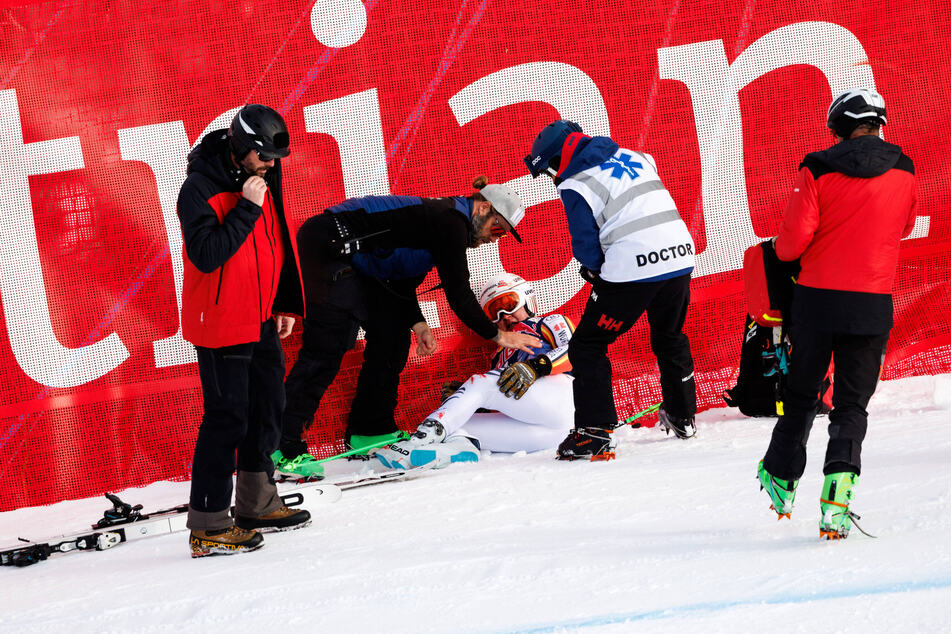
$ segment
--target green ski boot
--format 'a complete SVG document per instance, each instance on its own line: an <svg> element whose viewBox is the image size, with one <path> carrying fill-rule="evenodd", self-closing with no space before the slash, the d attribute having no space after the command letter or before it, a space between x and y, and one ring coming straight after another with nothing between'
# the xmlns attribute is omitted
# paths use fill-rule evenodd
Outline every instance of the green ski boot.
<svg viewBox="0 0 951 634"><path fill-rule="evenodd" d="M410 435L404 431L398 431L393 433L369 436L357 435L350 435L347 439L347 444L350 449L357 451L357 455L365 455L372 449L382 447L397 442L408 439Z"/></svg>
<svg viewBox="0 0 951 634"><path fill-rule="evenodd" d="M850 531L853 519L861 519L851 512L849 506L854 497L854 487L858 484L859 476L849 472L826 474L820 501L821 518L820 523L820 538L830 540L843 539L847 538Z"/></svg>
<svg viewBox="0 0 951 634"><path fill-rule="evenodd" d="M772 504L770 508L778 514L778 520L784 517L790 518L791 513L793 506L798 480L789 481L780 479L773 476L765 471L762 459L759 463L757 471L761 489L765 489L770 497Z"/></svg>
<svg viewBox="0 0 951 634"><path fill-rule="evenodd" d="M313 456L305 452L289 460L285 458L279 449L270 455L275 467L275 474L281 476L282 479L290 479L302 481L314 481L323 479L324 475L324 468Z"/></svg>

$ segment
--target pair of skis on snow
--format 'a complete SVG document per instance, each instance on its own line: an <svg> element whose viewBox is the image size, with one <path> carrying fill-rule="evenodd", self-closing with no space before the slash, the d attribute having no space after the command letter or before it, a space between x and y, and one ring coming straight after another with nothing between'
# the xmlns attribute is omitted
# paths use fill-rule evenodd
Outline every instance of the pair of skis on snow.
<svg viewBox="0 0 951 634"><path fill-rule="evenodd" d="M142 505L131 506L115 496L107 493L106 497L113 505L89 531L67 535L42 542L32 542L21 538L24 544L0 550L0 566L24 567L47 559L53 554L83 551L100 551L110 549L120 544L144 538L186 530L187 504L145 514L141 513ZM309 510L339 500L344 490L409 478L430 469L432 464L405 470L369 470L332 476L318 481L298 483L296 487L280 492L285 506ZM626 419L619 427L625 424L639 427L635 420L657 410L661 404L657 404ZM348 451L320 461L322 462L349 457L363 450Z"/></svg>
<svg viewBox="0 0 951 634"><path fill-rule="evenodd" d="M20 538L24 544L0 550L0 566L25 567L46 559L55 554L83 551L102 551L130 541L186 530L188 504L184 504L150 513L141 513L142 505L130 505L114 495L106 493L106 497L113 505L90 530L50 539L44 542L33 542ZM366 470L356 473L341 474L317 481L299 483L292 488L280 491L283 504L288 507L305 509L313 512L316 507L335 502L340 499L344 490L410 478L430 468L425 466L404 470Z"/></svg>

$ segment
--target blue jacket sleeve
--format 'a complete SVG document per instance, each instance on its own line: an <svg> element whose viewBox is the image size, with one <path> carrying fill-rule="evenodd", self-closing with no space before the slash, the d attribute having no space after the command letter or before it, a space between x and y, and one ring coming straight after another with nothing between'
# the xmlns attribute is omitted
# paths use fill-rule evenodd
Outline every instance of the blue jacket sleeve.
<svg viewBox="0 0 951 634"><path fill-rule="evenodd" d="M604 261L604 257L599 238L599 229L589 206L582 196L574 191L566 189L559 193L565 210L571 241L573 255L581 264L591 271L599 272Z"/></svg>

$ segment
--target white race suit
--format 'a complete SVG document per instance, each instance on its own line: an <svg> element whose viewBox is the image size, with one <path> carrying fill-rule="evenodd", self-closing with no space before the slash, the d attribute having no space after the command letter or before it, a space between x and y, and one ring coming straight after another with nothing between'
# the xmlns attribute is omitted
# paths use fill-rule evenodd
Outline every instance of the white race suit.
<svg viewBox="0 0 951 634"><path fill-rule="evenodd" d="M426 418L439 421L445 428L447 436L463 435L477 440L481 449L494 452L511 453L522 451L530 452L556 448L574 426L573 377L563 372L570 369L567 354L567 346L574 328L570 321L561 315L553 314L545 317L534 317L516 324L511 330L515 332L525 332L540 337L544 345L532 354L510 349L500 349L493 357L491 371L474 375L466 381L437 409ZM505 396L499 389L497 382L502 371L511 364L546 355L552 363L552 374L537 379L519 400ZM495 410L491 413L475 413L480 408Z"/></svg>

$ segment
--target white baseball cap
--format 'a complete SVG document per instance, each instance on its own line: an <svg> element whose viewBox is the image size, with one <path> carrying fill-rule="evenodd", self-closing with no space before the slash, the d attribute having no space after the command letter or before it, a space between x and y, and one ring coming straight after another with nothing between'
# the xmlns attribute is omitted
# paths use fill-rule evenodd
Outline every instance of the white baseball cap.
<svg viewBox="0 0 951 634"><path fill-rule="evenodd" d="M521 200L514 190L504 185L490 184L482 188L479 192L505 220L510 226L509 230L518 242L522 241L515 228L525 215L525 210Z"/></svg>

